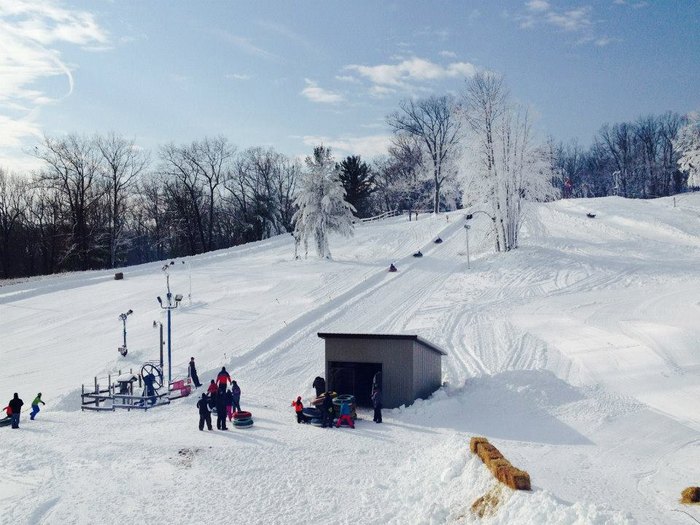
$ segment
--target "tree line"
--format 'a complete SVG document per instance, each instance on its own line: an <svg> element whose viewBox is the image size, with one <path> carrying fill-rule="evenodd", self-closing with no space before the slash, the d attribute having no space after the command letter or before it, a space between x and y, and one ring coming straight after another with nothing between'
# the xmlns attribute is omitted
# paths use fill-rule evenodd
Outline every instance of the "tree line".
<svg viewBox="0 0 700 525"><path fill-rule="evenodd" d="M489 216L493 225L493 241L497 252L516 248L525 201L615 195L648 199L685 191L699 181L700 119L670 113L602 127L587 150L574 143L537 140L527 108L513 102L501 76L481 72L466 81L462 93L405 100L385 120L394 133L386 154L367 162L355 154L336 162L329 148L316 147L304 164L269 147L238 148L222 136L208 137L185 144L168 143L151 153L138 147L134 141L118 134L46 136L32 153L42 161L42 168L31 175L10 174L0 168L0 279L75 270L103 269L201 253L287 233L294 233L298 246L312 239L320 256L331 256L323 228L351 233L348 220L394 210L430 210L436 212L463 207Z"/></svg>

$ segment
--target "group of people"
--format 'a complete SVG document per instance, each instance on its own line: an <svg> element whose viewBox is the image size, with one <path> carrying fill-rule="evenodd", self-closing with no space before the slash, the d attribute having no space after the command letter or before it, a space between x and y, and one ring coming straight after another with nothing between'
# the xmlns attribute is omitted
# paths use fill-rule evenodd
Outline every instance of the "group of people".
<svg viewBox="0 0 700 525"><path fill-rule="evenodd" d="M206 424L208 430L212 430L211 411L215 409L217 417L217 430L228 430L226 423L227 417L229 422L233 419L235 412L241 412L240 401L241 389L235 380L232 380L230 375L226 368L222 367L215 380L212 379L207 390L197 402L197 406L199 413L199 429L201 432ZM193 379L196 378L195 387L201 386L196 375L196 369ZM190 374L192 373L193 359L192 357Z"/></svg>
<svg viewBox="0 0 700 525"><path fill-rule="evenodd" d="M320 408L322 425L323 429L332 427L335 414L335 410L333 404L333 393L326 390L326 381L318 375L313 382L312 386L316 391L317 398L323 397ZM381 373L379 372L373 377L371 400L374 411L373 421L376 423L382 423L382 414ZM335 424L338 429L343 423L347 424L350 428L355 428L351 414L352 408L350 402L341 402L339 408L339 416ZM303 413L304 408L301 396L299 396L292 403L297 419L297 423L309 423L311 418Z"/></svg>
<svg viewBox="0 0 700 525"><path fill-rule="evenodd" d="M4 409L11 422L11 426L14 430L19 428L21 410L24 404L23 400L19 397L18 393L14 393L13 398ZM45 405L45 402L41 398L42 394L38 393L31 405L32 409L30 415L30 419L34 420L40 409L39 405Z"/></svg>

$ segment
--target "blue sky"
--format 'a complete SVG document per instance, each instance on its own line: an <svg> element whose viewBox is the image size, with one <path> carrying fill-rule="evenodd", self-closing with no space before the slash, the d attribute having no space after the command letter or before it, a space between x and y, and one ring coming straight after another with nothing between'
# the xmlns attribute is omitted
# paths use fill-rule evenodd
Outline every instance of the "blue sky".
<svg viewBox="0 0 700 525"><path fill-rule="evenodd" d="M333 146L339 155L357 153L370 157L384 150L389 134L384 120L402 98L447 93L460 94L466 77L483 68L504 74L515 98L535 109L539 134L588 145L602 124L670 110L682 113L700 109L700 0L649 1L639 0L426 1L377 2L371 1L248 2L152 0L146 1L0 0L0 164L17 171L37 165L26 153L42 134L85 133L117 131L154 150L163 142L184 142L222 133L240 147L268 144L289 155L306 155L318 141Z"/></svg>

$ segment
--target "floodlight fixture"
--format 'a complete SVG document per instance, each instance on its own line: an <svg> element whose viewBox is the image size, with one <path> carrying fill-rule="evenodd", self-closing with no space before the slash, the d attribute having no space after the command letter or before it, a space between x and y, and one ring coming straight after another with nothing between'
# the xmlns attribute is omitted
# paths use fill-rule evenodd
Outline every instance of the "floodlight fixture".
<svg viewBox="0 0 700 525"><path fill-rule="evenodd" d="M178 303L183 299L183 295L181 294L177 294L176 296L175 294L175 299L176 303Z"/></svg>
<svg viewBox="0 0 700 525"><path fill-rule="evenodd" d="M157 299L160 305L162 306L162 300L160 296L158 296Z"/></svg>

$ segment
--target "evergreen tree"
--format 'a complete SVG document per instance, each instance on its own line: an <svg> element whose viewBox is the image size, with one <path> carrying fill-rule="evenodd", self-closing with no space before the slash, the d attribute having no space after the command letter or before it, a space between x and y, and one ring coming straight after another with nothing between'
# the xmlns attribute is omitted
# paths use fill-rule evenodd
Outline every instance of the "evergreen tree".
<svg viewBox="0 0 700 525"><path fill-rule="evenodd" d="M310 238L314 240L319 257L330 259L331 255L328 243L328 234L336 232L344 236L351 236L353 232L353 217L354 207L345 200L346 192L340 179L338 169L331 154L331 149L323 146L316 146L313 155L305 159L307 170L302 180L300 190L295 202L298 209L293 218L295 225L295 237L307 245Z"/></svg>
<svg viewBox="0 0 700 525"><path fill-rule="evenodd" d="M340 179L346 192L346 201L352 205L356 209L358 217L367 217L370 213L370 203L369 198L376 189L375 182L375 176L368 165L361 160L360 156L349 156L342 161L338 167L340 171Z"/></svg>

